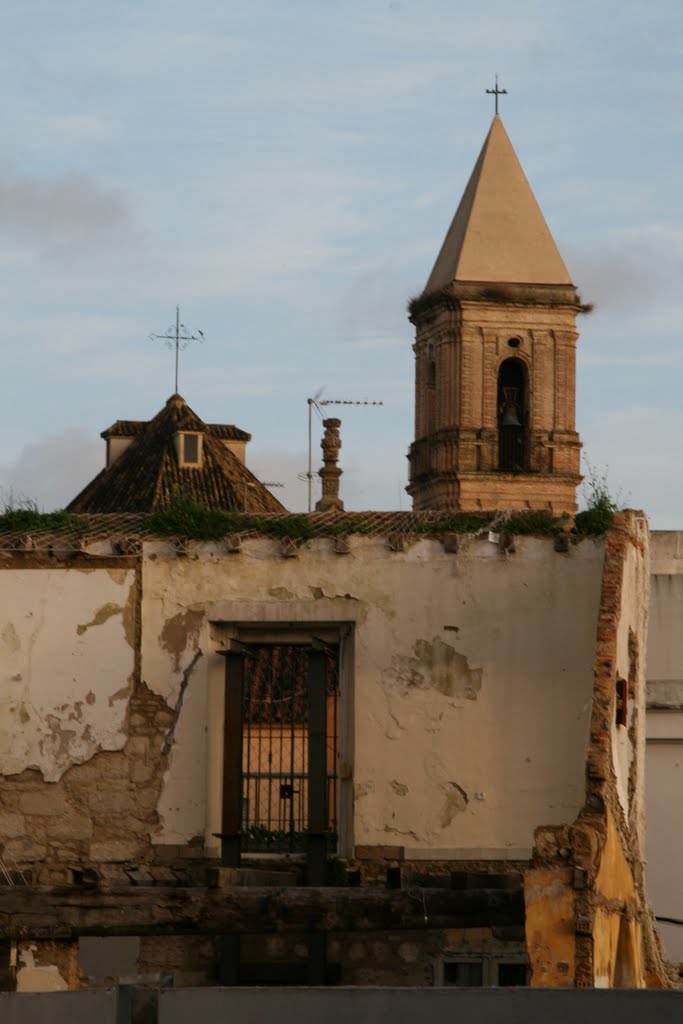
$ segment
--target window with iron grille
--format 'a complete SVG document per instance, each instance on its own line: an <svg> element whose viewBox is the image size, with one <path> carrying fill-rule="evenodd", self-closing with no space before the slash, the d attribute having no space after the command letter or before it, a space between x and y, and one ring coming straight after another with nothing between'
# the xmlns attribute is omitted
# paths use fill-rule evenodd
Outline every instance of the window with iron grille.
<svg viewBox="0 0 683 1024"><path fill-rule="evenodd" d="M336 850L338 757L339 683L338 648L331 648L326 657L325 700L317 703L324 721L313 721L308 688L308 647L302 644L250 644L251 657L246 658L242 697L241 741L242 745L241 818L242 851L250 852L304 853L309 826L309 741L311 730L324 730L326 747L325 787L327 832L331 852Z"/></svg>

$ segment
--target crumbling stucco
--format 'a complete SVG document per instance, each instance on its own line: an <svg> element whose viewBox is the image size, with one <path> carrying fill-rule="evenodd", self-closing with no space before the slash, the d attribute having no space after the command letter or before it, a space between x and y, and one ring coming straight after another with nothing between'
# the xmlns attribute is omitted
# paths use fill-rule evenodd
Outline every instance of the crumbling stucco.
<svg viewBox="0 0 683 1024"><path fill-rule="evenodd" d="M19 945L18 956L19 967L18 965L16 980L16 991L21 992L44 992L65 991L70 987L55 963L37 963L35 955L37 948L35 943Z"/></svg>
<svg viewBox="0 0 683 1024"><path fill-rule="evenodd" d="M45 884L72 881L70 866L79 865L83 870L91 866L102 872L102 863L128 862L134 865L148 862L152 842L159 819L157 810L166 759L163 753L164 741L177 719L176 712L143 684L139 684L130 697L126 744L120 751L96 753L84 763L72 766L57 781L47 784L36 770L29 770L5 780L0 790L0 836L4 841L3 856L10 867L16 862L30 870L32 879Z"/></svg>
<svg viewBox="0 0 683 1024"><path fill-rule="evenodd" d="M503 559L486 539L463 539L456 557L437 540L423 538L402 552L389 549L384 538L351 538L343 559L325 538L299 547L297 558L283 558L279 543L262 538L244 541L241 554L221 555L215 545L194 544L191 558L178 559L173 545L155 541L144 544L138 592L134 570L32 568L17 572L27 597L1 615L6 646L12 650L7 665L16 724L12 733L22 737L24 756L3 764L17 782L2 806L18 852L34 865L49 857L116 861L146 856L152 843L188 843L200 834L215 851L221 810L224 662L217 649L244 627L263 626L281 636L292 629L332 631L342 642L340 817L345 846L383 844L388 834L401 838L407 857L438 849L443 856L520 856L530 847L536 823L571 820L582 800L582 772L592 685L593 635L602 560L602 546L588 540L560 559L550 540L520 538L514 557ZM122 609L134 608L137 592L142 593L137 659L128 642ZM26 657L33 630L42 642ZM43 788L47 779L60 780L55 791Z"/></svg>
<svg viewBox="0 0 683 1024"><path fill-rule="evenodd" d="M86 761L99 750L118 750L125 742L124 724L126 703L134 669L135 588L133 571L34 569L3 569L0 576L0 622L4 623L0 632L0 771L8 776L32 768L41 772L46 781L56 781L72 765Z"/></svg>
<svg viewBox="0 0 683 1024"><path fill-rule="evenodd" d="M441 828L446 829L452 822L456 815L465 811L469 802L468 795L461 786L454 782L448 782L445 787L445 798L440 820Z"/></svg>
<svg viewBox="0 0 683 1024"><path fill-rule="evenodd" d="M497 548L483 539L463 539L457 558L437 540L421 539L403 551L391 551L383 537L351 537L347 556L339 558L332 540L322 538L298 547L297 558L283 558L279 542L262 537L243 541L240 554L221 555L211 546L194 545L192 559L179 562L170 544L146 543L143 556L142 675L149 687L175 708L183 677L198 649L204 652L185 691L159 805L159 842L180 843L201 832L214 850L220 827L224 662L216 653L217 637L235 635L245 624L268 625L279 633L309 623L348 623L354 643L343 657L347 666L342 688L342 708L354 707L348 733L342 733L340 758L351 767L344 775L354 784L355 800L347 803L347 834L354 844L385 843L387 832L405 837L406 849L530 850L537 821L565 821L581 806L583 763L587 738L602 550L601 544L590 540L572 549L571 558L557 556L550 539L518 538L515 555L501 561ZM408 788L405 796L390 785L393 779ZM443 769L430 775L435 756Z"/></svg>
<svg viewBox="0 0 683 1024"><path fill-rule="evenodd" d="M481 687L482 677L482 669L471 669L466 657L436 635L432 641L417 639L414 644L412 656L396 655L392 657L391 667L385 670L383 674L387 688L403 695L414 689L432 688L446 697L456 700L475 700Z"/></svg>
<svg viewBox="0 0 683 1024"><path fill-rule="evenodd" d="M173 656L176 671L180 668L181 657L189 646L193 646L197 639L203 619L203 612L188 609L175 615L165 621L159 637L160 645Z"/></svg>
<svg viewBox="0 0 683 1024"><path fill-rule="evenodd" d="M619 513L608 535L597 625L595 679L592 697L590 738L586 767L586 803L571 827L537 828L533 868L526 874L527 938L535 985L555 984L552 961L573 959L573 984L580 987L659 987L674 982L662 960L643 884L642 838L643 826L642 792L645 678L638 654L646 631L649 565L647 523L642 513ZM617 722L618 692L615 683L620 678L628 680L628 727ZM538 898L539 878L556 891L552 903ZM561 918L555 914L560 905L567 909ZM543 943L535 940L542 933Z"/></svg>

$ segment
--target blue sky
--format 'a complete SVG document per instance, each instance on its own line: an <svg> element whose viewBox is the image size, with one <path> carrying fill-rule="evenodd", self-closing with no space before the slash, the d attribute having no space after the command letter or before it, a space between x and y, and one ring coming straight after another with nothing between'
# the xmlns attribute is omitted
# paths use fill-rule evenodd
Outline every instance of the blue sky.
<svg viewBox="0 0 683 1024"><path fill-rule="evenodd" d="M383 400L383 408L342 409L342 489L348 508L407 508L405 456L413 431L412 329L404 305L425 281L490 124L493 74L510 93L500 102L504 122L573 279L597 311L580 321L577 418L587 456L626 502L649 511L654 528L683 528L682 294L683 214L681 167L683 8L678 1L468 3L442 0L304 0L83 2L79 0L5 0L0 20L4 48L0 76L0 234L1 326L4 350L0 487L50 508L66 503L101 466L105 447L98 433L117 418L149 418L173 391L173 356L147 335L167 329L179 302L183 321L207 337L181 355L180 391L204 420L234 422L253 434L249 464L265 478L288 485L276 493L293 509L305 507L307 398L325 386L324 397ZM317 423L313 457L319 462Z"/></svg>

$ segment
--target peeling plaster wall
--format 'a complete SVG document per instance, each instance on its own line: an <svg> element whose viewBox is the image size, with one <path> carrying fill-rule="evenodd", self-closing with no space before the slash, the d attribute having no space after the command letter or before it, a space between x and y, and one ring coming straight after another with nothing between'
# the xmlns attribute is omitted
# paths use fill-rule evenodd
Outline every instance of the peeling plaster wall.
<svg viewBox="0 0 683 1024"><path fill-rule="evenodd" d="M630 866L627 862L611 814L607 811L606 834L595 884L595 896L596 904L593 928L593 975L595 988L644 987L644 969L642 959L642 929L638 917L640 902ZM615 908L621 904L627 913L615 913ZM623 938L626 932L628 937L624 948Z"/></svg>
<svg viewBox="0 0 683 1024"><path fill-rule="evenodd" d="M602 543L587 539L561 556L547 539L517 538L516 553L507 556L486 539L464 539L458 554L448 554L438 540L421 540L403 552L390 551L385 538L352 537L348 556L336 554L331 540L319 539L299 549L297 558L282 558L280 543L267 539L246 540L239 555L223 555L218 545L190 545L190 556L177 559L170 544L148 543L144 548L142 677L147 686L179 712L158 811L161 821L155 842L182 842L220 830L220 783L222 751L222 659L217 654L210 623L351 623L353 630L352 692L342 692L343 703L353 702L353 731L342 753L354 780L353 841L357 844L401 844L409 856L525 857L532 846L534 825L571 821L582 804L603 551Z"/></svg>
<svg viewBox="0 0 683 1024"><path fill-rule="evenodd" d="M633 830L641 850L644 844L645 826L644 795L645 723L645 639L647 631L650 557L643 557L643 547L647 550L647 523L634 523L635 542L628 546L625 554L619 619L617 627L615 666L617 676L627 683L627 708L625 725L616 725L616 714L612 715L611 732L613 764L618 795L626 820Z"/></svg>
<svg viewBox="0 0 683 1024"><path fill-rule="evenodd" d="M84 763L99 750L120 750L125 744L124 722L134 669L134 571L123 569L29 569L3 569L0 573L0 774L15 775L29 768L40 770L45 781L56 782L72 765Z"/></svg>
<svg viewBox="0 0 683 1024"><path fill-rule="evenodd" d="M81 988L81 975L78 954L77 944L73 942L56 942L42 940L19 944L17 952L17 961L16 990L21 993L31 993L64 991Z"/></svg>
<svg viewBox="0 0 683 1024"><path fill-rule="evenodd" d="M525 873L527 943L532 964L532 985L543 986L567 963L567 934L573 942L574 984L580 987L658 987L671 984L674 978L661 958L643 883L645 698L644 652L646 635L649 568L648 523L643 513L627 511L616 514L607 538L599 609L589 751L586 766L586 801L578 817L570 826L537 828L532 868ZM554 888L556 901L561 898L571 910L570 920L554 917L537 897L537 879ZM620 679L627 681L626 709L621 701Z"/></svg>

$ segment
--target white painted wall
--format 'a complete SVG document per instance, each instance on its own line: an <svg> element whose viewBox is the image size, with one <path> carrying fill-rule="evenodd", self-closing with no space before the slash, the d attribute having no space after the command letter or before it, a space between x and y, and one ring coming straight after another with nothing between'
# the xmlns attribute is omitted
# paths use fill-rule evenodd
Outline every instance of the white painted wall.
<svg viewBox="0 0 683 1024"><path fill-rule="evenodd" d="M201 650L185 688L172 755L159 808L161 823L157 842L182 842L202 833L208 838L220 828L220 778L222 751L222 662L211 622L353 623L352 692L343 692L342 701L353 701L352 739L341 756L348 761L355 792L352 829L355 844L403 844L407 856L527 857L536 825L570 822L582 806L603 551L602 543L586 539L567 555L556 554L550 539L517 538L517 553L505 557L487 539L466 539L457 555L446 553L439 541L422 540L403 553L389 552L385 538L353 537L349 556L335 554L331 540L321 539L301 549L298 558L282 558L278 542L266 539L247 540L240 555L224 555L219 546L195 545L194 556L177 560L169 544L148 543L144 549L142 676L148 686L176 706L184 672Z"/></svg>
<svg viewBox="0 0 683 1024"><path fill-rule="evenodd" d="M648 894L656 914L683 920L683 886L681 882L681 865L683 857L683 687L681 687L681 711L670 713L659 711L648 711L647 771L647 870ZM683 927L660 922L659 927L668 957L675 962L683 962Z"/></svg>
<svg viewBox="0 0 683 1024"><path fill-rule="evenodd" d="M680 871L683 860L683 531L652 532L651 547L652 570L647 655L647 696L648 700L646 777L647 831L647 878L649 895L656 914L683 919L683 888ZM667 955L674 961L683 962L683 927L662 923L659 927Z"/></svg>
<svg viewBox="0 0 683 1024"><path fill-rule="evenodd" d="M32 768L40 770L46 781L57 781L71 765L84 762L98 750L121 750L126 738L123 728L134 664L133 637L133 571L122 569L34 569L0 570L0 773L10 775Z"/></svg>

